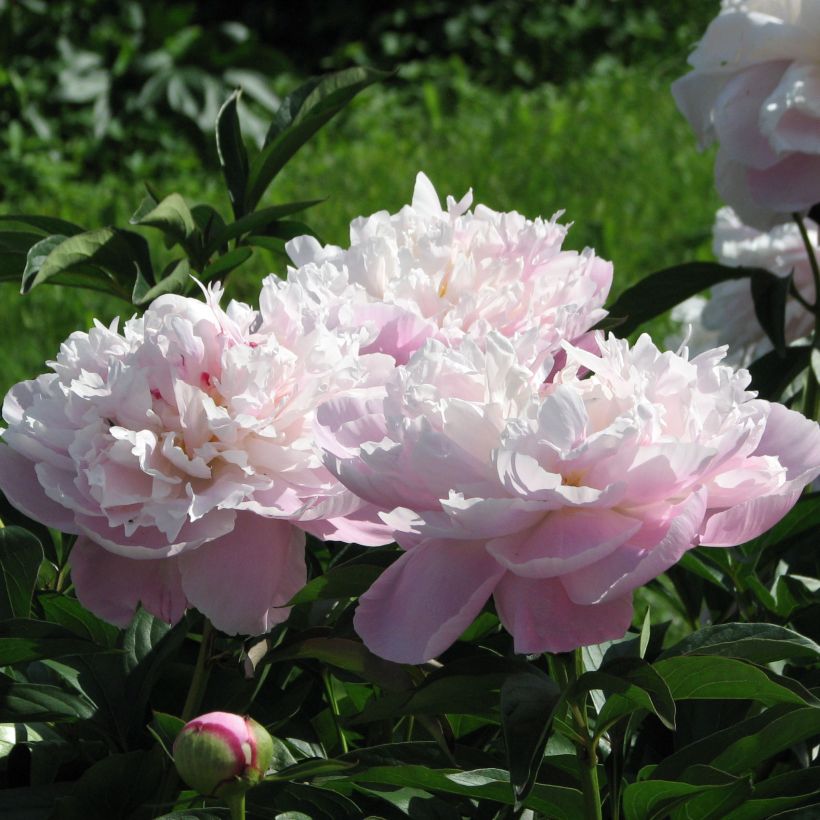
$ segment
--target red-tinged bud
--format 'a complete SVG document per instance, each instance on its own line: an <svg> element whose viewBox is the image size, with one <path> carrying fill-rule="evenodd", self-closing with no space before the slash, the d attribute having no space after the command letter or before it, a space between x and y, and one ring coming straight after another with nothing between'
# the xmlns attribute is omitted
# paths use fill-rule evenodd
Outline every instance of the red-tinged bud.
<svg viewBox="0 0 820 820"><path fill-rule="evenodd" d="M180 776L189 786L202 794L224 798L242 793L260 781L271 764L273 756L273 740L265 728L251 718L223 712L213 712L195 718L185 725L174 742L173 750L175 763Z"/></svg>

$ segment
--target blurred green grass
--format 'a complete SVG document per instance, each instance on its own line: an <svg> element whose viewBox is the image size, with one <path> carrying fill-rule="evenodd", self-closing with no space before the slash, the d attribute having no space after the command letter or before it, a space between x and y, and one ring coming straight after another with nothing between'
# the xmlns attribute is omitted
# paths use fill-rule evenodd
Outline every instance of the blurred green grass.
<svg viewBox="0 0 820 820"><path fill-rule="evenodd" d="M591 247L615 263L615 294L655 269L709 255L710 229L718 201L713 189L711 154L698 154L690 129L675 108L669 89L671 78L641 67L627 68L605 63L591 73L559 88L547 85L531 90L515 89L503 94L455 77L449 84L430 81L413 88L385 87L369 90L295 157L276 181L263 204L327 196L327 200L304 216L324 241L345 245L350 219L382 209L395 211L410 200L416 171L425 170L441 195L460 195L472 186L475 200L498 210L517 210L531 217L565 210L561 221L574 223L567 244L575 248ZM105 322L134 312L127 304L89 292L44 285L23 298L14 283L0 285L0 390L44 371L44 362L56 355L61 341L74 329L87 329L95 317ZM108 224L124 225L142 197L141 173L133 164L90 184L72 168L53 164L45 156L27 158L38 184L16 186L8 180L2 211L57 215L90 228ZM179 192L191 203L208 202L229 213L218 171L205 169L181 141L178 156L164 157L162 178L148 178L162 193ZM262 276L274 268L284 270L284 260L262 254L235 275L227 294L253 302ZM661 319L651 327L659 344L669 325Z"/></svg>

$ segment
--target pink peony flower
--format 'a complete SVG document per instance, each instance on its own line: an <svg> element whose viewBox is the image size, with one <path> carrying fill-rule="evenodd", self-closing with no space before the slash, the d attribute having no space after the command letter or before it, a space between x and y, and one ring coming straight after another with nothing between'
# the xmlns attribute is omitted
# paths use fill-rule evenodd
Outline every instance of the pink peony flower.
<svg viewBox="0 0 820 820"><path fill-rule="evenodd" d="M790 219L792 212L805 212L820 200L820 8L814 0L723 0L720 14L714 19L689 60L694 70L671 86L678 106L689 121L704 147L717 140L720 144L715 171L718 192L746 224L763 229Z"/></svg>
<svg viewBox="0 0 820 820"><path fill-rule="evenodd" d="M321 245L311 237L301 237L288 243L287 250L298 267L289 271L289 280L304 289L324 310L329 325L362 332L362 350L388 353L401 364L430 337L455 347L467 337L480 343L491 329L512 339L526 360L549 369L552 354L559 352L562 339L578 340L606 314L602 307L612 283L612 266L587 249L582 253L560 249L568 229L555 221L529 220L516 212L499 213L481 205L470 211L471 191L458 202L449 196L444 210L429 179L422 172L417 176L412 204L391 215L384 211L352 222L350 249Z"/></svg>
<svg viewBox="0 0 820 820"><path fill-rule="evenodd" d="M742 223L732 209L727 207L717 212L714 228L713 250L718 261L729 266L760 267L782 277L794 272L794 285L803 298L811 304L815 298L813 277L806 249L796 223L787 223L776 226L768 232L761 232ZM711 300L691 303L693 311L679 310L673 317L685 322L693 322L694 335L688 346L693 350L701 350L714 345L729 345L728 361L745 366L772 349L771 343L757 320L748 280L730 280L711 288ZM789 343L810 334L814 324L813 314L792 297L787 304L785 336ZM806 218L806 226L812 244L820 255L817 224Z"/></svg>
<svg viewBox="0 0 820 820"><path fill-rule="evenodd" d="M564 651L622 636L631 622L631 591L668 569L695 545L729 546L745 542L769 528L791 508L803 487L820 472L820 430L800 414L758 399L746 390L750 376L719 364L723 351L710 351L694 359L657 349L644 334L632 349L624 340L597 338L598 355L566 344L570 364L548 386L518 361L510 340L492 332L483 349L467 340L458 351L432 340L391 376L383 399L340 397L323 405L316 415L329 466L355 493L381 507L405 552L362 597L353 623L373 652L397 662L421 663L448 649L492 595L502 624L513 635L516 652Z"/></svg>
<svg viewBox="0 0 820 820"><path fill-rule="evenodd" d="M359 356L357 342L318 325L285 283L268 289L260 313L236 301L220 309L218 286L207 292L207 302L171 295L158 298L141 318L128 320L122 333L98 324L88 333L75 333L64 343L50 373L12 387L3 404L5 446L0 446L0 488L17 508L46 524L80 536L71 557L74 582L81 602L118 625L127 622L138 601L161 618L174 622L189 604L201 609L222 631L258 634L288 616L282 605L305 583L304 530L376 544L391 540L384 527L361 520L363 503L342 486L324 466L313 441L312 422L317 405L342 391L366 389L370 379L380 383L393 364L389 357Z"/></svg>

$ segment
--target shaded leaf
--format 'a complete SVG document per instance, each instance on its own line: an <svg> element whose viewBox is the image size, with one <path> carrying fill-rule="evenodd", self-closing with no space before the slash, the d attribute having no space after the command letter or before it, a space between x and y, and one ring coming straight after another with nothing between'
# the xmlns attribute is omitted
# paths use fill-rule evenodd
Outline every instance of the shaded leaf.
<svg viewBox="0 0 820 820"><path fill-rule="evenodd" d="M783 773L755 784L753 796L741 806L725 816L725 820L768 820L787 810L815 804L820 796L820 780L817 769L813 768Z"/></svg>
<svg viewBox="0 0 820 820"><path fill-rule="evenodd" d="M214 279L225 276L233 270L243 264L251 256L253 252L250 248L244 247L240 247L234 249L219 257L202 271L199 277L202 283L206 283Z"/></svg>
<svg viewBox="0 0 820 820"><path fill-rule="evenodd" d="M247 211L245 204L249 170L247 152L243 142L237 110L237 104L242 90L236 89L218 111L216 122L216 144L219 161L227 186L235 217L241 218Z"/></svg>
<svg viewBox="0 0 820 820"><path fill-rule="evenodd" d="M166 293L177 293L184 294L189 288L192 283L189 260L184 258L172 262L167 266L158 283L152 285L139 275L135 282L131 297L134 305L142 305L150 303L156 298Z"/></svg>
<svg viewBox="0 0 820 820"><path fill-rule="evenodd" d="M334 600L358 596L366 591L384 570L384 567L359 563L342 565L330 569L307 584L291 598L287 606L310 603L319 600Z"/></svg>
<svg viewBox="0 0 820 820"><path fill-rule="evenodd" d="M173 760L173 745L177 735L185 725L185 721L178 717L154 710L152 719L148 727L151 734L155 737L169 757Z"/></svg>
<svg viewBox="0 0 820 820"><path fill-rule="evenodd" d="M669 817L672 810L706 796L706 801L701 802L698 813L687 813L687 816L700 818L715 817L711 812L724 809L727 801L744 800L751 792L751 785L746 778L739 778L706 766L696 766L689 770L681 780L667 781L652 779L629 784L623 792L624 813L626 820L662 820Z"/></svg>
<svg viewBox="0 0 820 820"><path fill-rule="evenodd" d="M38 620L18 618L0 621L0 666L29 662L45 658L54 658L82 654L91 654L105 650L105 647L100 647L89 641L80 639L70 630L58 625Z"/></svg>
<svg viewBox="0 0 820 820"><path fill-rule="evenodd" d="M558 684L532 666L532 671L510 676L502 684L500 696L501 719L510 778L518 801L523 800L533 787L544 752L551 728L554 711L561 697L561 692Z"/></svg>
<svg viewBox="0 0 820 820"><path fill-rule="evenodd" d="M690 297L723 281L750 277L756 273L772 275L759 268L731 267L711 262L690 262L660 270L647 276L623 292L614 303L607 308L611 315L625 318L617 328L617 335L623 337L630 334L645 322L660 315Z"/></svg>
<svg viewBox="0 0 820 820"><path fill-rule="evenodd" d="M71 222L58 218L47 216L24 214L5 214L0 216L0 223L7 222L20 224L29 226L49 234L62 234L68 237L84 232L83 228Z"/></svg>
<svg viewBox="0 0 820 820"><path fill-rule="evenodd" d="M760 397L772 401L777 400L787 388L809 364L811 351L811 347L807 345L796 345L785 348L782 354L775 350L769 352L759 358L748 367L752 380L750 388L757 391Z"/></svg>
<svg viewBox="0 0 820 820"><path fill-rule="evenodd" d="M94 705L84 698L53 685L18 682L12 681L4 677L0 677L0 723L16 723L73 720L91 717L94 712Z"/></svg>
<svg viewBox="0 0 820 820"><path fill-rule="evenodd" d="M783 277L762 271L756 271L751 277L751 292L756 316L761 326L771 341L775 350L781 358L785 355L786 341L785 336L786 314L786 307L793 278L793 273Z"/></svg>
<svg viewBox="0 0 820 820"><path fill-rule="evenodd" d="M108 648L114 647L119 635L119 630L114 626L102 620L83 607L77 599L58 593L46 593L38 596L38 602L47 620L65 627L70 630L76 635L91 641L100 646Z"/></svg>
<svg viewBox="0 0 820 820"><path fill-rule="evenodd" d="M44 556L40 541L31 533L21 527L10 526L0 528L0 596L0 619L5 620L16 617L28 617L31 609L31 603L40 565Z"/></svg>
<svg viewBox="0 0 820 820"><path fill-rule="evenodd" d="M312 659L326 663L355 674L390 691L403 691L412 687L412 679L407 671L400 665L378 657L357 641L341 638L309 638L281 648L267 656L268 662L277 663L285 660Z"/></svg>
<svg viewBox="0 0 820 820"><path fill-rule="evenodd" d="M246 215L225 226L217 233L206 247L208 251L212 252L229 241L238 238L246 233L263 234L268 226L279 221L284 217L307 209L323 201L318 199L286 203L279 205L267 207Z"/></svg>

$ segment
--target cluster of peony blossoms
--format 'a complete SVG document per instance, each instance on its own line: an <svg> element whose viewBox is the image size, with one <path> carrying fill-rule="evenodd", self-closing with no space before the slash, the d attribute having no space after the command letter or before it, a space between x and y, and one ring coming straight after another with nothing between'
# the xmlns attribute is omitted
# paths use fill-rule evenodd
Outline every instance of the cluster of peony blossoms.
<svg viewBox="0 0 820 820"><path fill-rule="evenodd" d="M612 281L612 266L592 254L561 250L566 230L555 221L533 220L448 198L444 209L428 179L419 174L411 206L353 222L349 250L301 238L288 246L294 263L285 282L269 276L262 285L258 310L233 301L223 310L218 287L207 291L205 301L163 295L119 333L115 325L71 335L47 375L16 385L6 397L0 457L0 488L21 512L77 537L70 559L77 596L88 608L114 623L125 624L138 604L170 622L194 605L225 633L261 634L288 616L287 602L305 582L304 533L371 546L397 541L404 552L361 598L354 626L371 651L408 664L429 660L452 644L491 597L519 652L561 651L622 636L631 621L631 593L698 545L731 546L760 534L784 515L820 469L820 431L800 414L753 397L746 374L720 364L722 349L696 356L659 351L645 336L635 346L594 332Z"/></svg>
<svg viewBox="0 0 820 820"><path fill-rule="evenodd" d="M722 199L736 211L745 224L764 230L779 222L790 221L792 212L804 213L817 203L820 189L820 5L816 0L722 0L720 14L714 19L689 59L693 70L671 86L677 103L704 147L719 141L715 171L716 187Z"/></svg>

